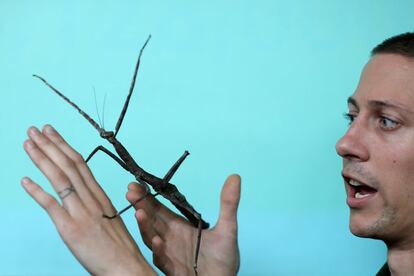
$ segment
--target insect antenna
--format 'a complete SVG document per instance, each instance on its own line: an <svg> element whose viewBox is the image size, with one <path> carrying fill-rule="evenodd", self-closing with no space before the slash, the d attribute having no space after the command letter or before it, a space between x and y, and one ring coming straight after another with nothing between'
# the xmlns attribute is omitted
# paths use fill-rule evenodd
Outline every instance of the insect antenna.
<svg viewBox="0 0 414 276"><path fill-rule="evenodd" d="M95 102L95 106L96 112L98 117L99 125L103 127L103 125L100 118L98 107L97 102L96 91L94 86L93 85L94 98Z"/></svg>
<svg viewBox="0 0 414 276"><path fill-rule="evenodd" d="M141 49L139 54L137 62L135 68L134 73L126 100L125 102L119 118L115 128L115 132L114 136L115 138L117 134L121 125L127 110L132 93L134 89L136 79L138 70L139 69L140 61L143 51L149 41L151 37L151 35L149 35L149 36L144 44Z"/></svg>
<svg viewBox="0 0 414 276"><path fill-rule="evenodd" d="M102 126L104 130L105 128L104 122L105 106L107 93L105 93L104 96L102 111Z"/></svg>

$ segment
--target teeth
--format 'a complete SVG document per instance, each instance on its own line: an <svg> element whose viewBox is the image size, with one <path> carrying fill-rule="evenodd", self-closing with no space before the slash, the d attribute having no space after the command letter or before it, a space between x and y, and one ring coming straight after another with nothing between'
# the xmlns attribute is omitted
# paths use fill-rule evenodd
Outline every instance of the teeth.
<svg viewBox="0 0 414 276"><path fill-rule="evenodd" d="M358 192L355 194L355 198L363 198L369 196L369 194L366 194L362 195L362 194Z"/></svg>
<svg viewBox="0 0 414 276"><path fill-rule="evenodd" d="M349 182L349 184L356 187L361 186L363 185L359 182L355 180L351 179Z"/></svg>

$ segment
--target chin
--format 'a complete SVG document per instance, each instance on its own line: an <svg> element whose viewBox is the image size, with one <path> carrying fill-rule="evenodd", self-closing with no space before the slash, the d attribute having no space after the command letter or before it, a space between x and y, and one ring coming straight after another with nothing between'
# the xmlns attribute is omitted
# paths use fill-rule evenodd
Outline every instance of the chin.
<svg viewBox="0 0 414 276"><path fill-rule="evenodd" d="M371 235L367 229L365 228L367 227L363 227L360 225L356 225L351 222L350 223L349 228L351 233L356 236L363 238L369 238Z"/></svg>
<svg viewBox="0 0 414 276"><path fill-rule="evenodd" d="M363 238L368 238L377 239L381 236L380 231L381 233L381 227L378 227L378 221L373 220L365 217L363 216L359 216L355 214L353 216L351 213L349 227L351 233L356 236Z"/></svg>

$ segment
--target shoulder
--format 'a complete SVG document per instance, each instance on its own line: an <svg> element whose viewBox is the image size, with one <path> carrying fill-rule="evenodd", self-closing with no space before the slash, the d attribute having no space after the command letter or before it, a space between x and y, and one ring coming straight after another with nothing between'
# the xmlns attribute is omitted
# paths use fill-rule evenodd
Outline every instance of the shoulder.
<svg viewBox="0 0 414 276"><path fill-rule="evenodd" d="M386 262L378 272L376 275L377 276L391 276L389 268L387 263Z"/></svg>

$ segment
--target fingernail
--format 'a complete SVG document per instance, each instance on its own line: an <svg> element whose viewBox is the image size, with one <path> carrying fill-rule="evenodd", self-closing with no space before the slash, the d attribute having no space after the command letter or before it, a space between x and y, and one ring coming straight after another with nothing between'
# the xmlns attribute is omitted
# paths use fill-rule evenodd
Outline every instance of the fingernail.
<svg viewBox="0 0 414 276"><path fill-rule="evenodd" d="M44 129L46 133L50 134L54 134L55 132L54 128L50 125L45 125Z"/></svg>
<svg viewBox="0 0 414 276"><path fill-rule="evenodd" d="M30 140L26 140L24 144L27 150L28 149L33 149L34 147L34 143Z"/></svg>
<svg viewBox="0 0 414 276"><path fill-rule="evenodd" d="M30 181L30 178L26 177L22 178L21 182L22 186L26 187L25 188L29 185Z"/></svg>
<svg viewBox="0 0 414 276"><path fill-rule="evenodd" d="M29 131L30 136L35 137L39 135L39 130L35 127L31 127Z"/></svg>

